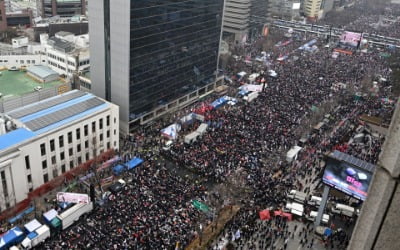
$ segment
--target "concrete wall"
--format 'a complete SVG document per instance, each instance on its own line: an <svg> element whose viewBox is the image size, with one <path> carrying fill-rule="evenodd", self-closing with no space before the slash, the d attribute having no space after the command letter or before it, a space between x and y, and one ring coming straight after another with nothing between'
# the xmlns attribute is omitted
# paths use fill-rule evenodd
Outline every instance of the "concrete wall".
<svg viewBox="0 0 400 250"><path fill-rule="evenodd" d="M131 8L130 1L122 0L112 0L112 4L110 4L110 54L111 76L111 101L120 107L121 130L127 133L129 129L128 125L129 119L129 96L130 92L129 88L130 62L130 34L131 36L130 27L130 16ZM92 80L92 84L96 84L96 82Z"/></svg>
<svg viewBox="0 0 400 250"><path fill-rule="evenodd" d="M5 67L9 68L13 66L19 68L22 66L40 65L38 64L46 65L46 56L41 55L37 54L39 55L0 55L0 67L4 66Z"/></svg>
<svg viewBox="0 0 400 250"><path fill-rule="evenodd" d="M389 133L383 146L382 152L371 184L368 192L368 196L362 208L361 213L354 230L348 249L400 249L399 233L400 227L400 187L399 183L400 171L400 148L399 144L400 132L400 116L399 103L397 103L397 107L392 119L391 125L389 129Z"/></svg>
<svg viewBox="0 0 400 250"><path fill-rule="evenodd" d="M89 17L90 21L89 26L90 48L91 60L91 70L92 92L97 96L104 98L105 96L105 72L104 74L105 66L104 28L104 13L103 4L104 0L99 0L97 1L89 1Z"/></svg>

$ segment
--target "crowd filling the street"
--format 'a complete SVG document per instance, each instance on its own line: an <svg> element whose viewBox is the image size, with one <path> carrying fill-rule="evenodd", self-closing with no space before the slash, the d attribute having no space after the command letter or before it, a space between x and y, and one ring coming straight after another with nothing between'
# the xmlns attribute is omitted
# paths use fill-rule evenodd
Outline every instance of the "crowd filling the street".
<svg viewBox="0 0 400 250"><path fill-rule="evenodd" d="M392 83L391 55L395 55L397 51L387 48L371 47L353 49L352 54L335 53L334 48L340 41L314 35L294 32L288 35L287 31L271 27L268 36L255 37L251 43L231 45L232 55L222 65L225 83L228 87L227 95L236 101L216 108L211 106L212 102L221 97L218 93L214 93L183 109L167 116L122 138L119 154L124 160L139 156L144 161L141 165L118 176L126 182L121 191L107 195L103 202L68 229L60 231L38 247L42 249L184 249L196 238L204 236L202 230L213 223L220 214L221 207L240 206L239 210L226 225L222 225L216 237L208 243L207 249L221 249L231 244L237 249L286 249L294 242L303 248L320 249L345 249L349 242L357 216L331 215L331 221L325 226L333 230L332 234L317 237L313 223L300 216L287 217L274 216L273 211L283 211L288 200L288 193L292 190L303 192L309 197L313 195L321 196L323 172L326 154L337 150L373 164L377 163L385 137L377 127L389 125L397 101ZM392 8L382 8L382 13L365 16L354 14L347 22L328 16L325 22L334 25L336 21L345 28L399 38L400 28L397 20L390 23L384 20L398 16L398 9ZM248 84L262 86L256 98L250 102L243 97L247 94L237 94ZM341 202L361 209L362 202L341 194L330 198L329 202ZM191 143L185 142L184 137L198 128L200 124L207 124L207 131ZM181 129L173 139L161 134L161 130L171 124L178 124ZM293 146L302 146L297 158L290 161L286 160L286 154ZM203 119L194 119L189 122L182 122L181 118L193 112ZM260 220L259 212L266 209L272 212L271 219ZM205 212L192 205L194 200L207 205L210 211ZM362 116L379 118L380 126L372 125ZM315 39L311 49L301 49L302 45ZM305 214L309 214L315 207L305 204ZM228 184L229 194L223 192L220 187ZM220 200L220 207L214 206L213 200ZM358 134L364 134L362 140L354 139ZM357 13L364 9L355 6ZM174 141L165 149L168 140ZM249 78L251 74L256 74L254 79Z"/></svg>

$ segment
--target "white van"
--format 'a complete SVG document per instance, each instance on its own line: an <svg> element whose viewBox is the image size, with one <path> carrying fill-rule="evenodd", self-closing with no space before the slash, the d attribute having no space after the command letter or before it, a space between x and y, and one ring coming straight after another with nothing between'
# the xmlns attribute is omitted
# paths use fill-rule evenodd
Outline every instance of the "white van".
<svg viewBox="0 0 400 250"><path fill-rule="evenodd" d="M304 193L299 191L293 190L291 190L287 195L287 199L292 200L296 202L301 203L303 204L307 199L307 194Z"/></svg>
<svg viewBox="0 0 400 250"><path fill-rule="evenodd" d="M317 211L311 211L309 215L306 215L306 219L313 222L313 220L314 222L316 218L318 214L318 212ZM322 223L327 224L329 223L330 216L327 214L323 214L322 219Z"/></svg>
<svg viewBox="0 0 400 250"><path fill-rule="evenodd" d="M315 196L311 196L311 198L308 202L309 205L314 206L320 206L322 199L321 197Z"/></svg>
<svg viewBox="0 0 400 250"><path fill-rule="evenodd" d="M284 210L285 212L289 212L295 215L302 216L303 216L304 212L304 206L302 204L293 202L294 203L287 203Z"/></svg>
<svg viewBox="0 0 400 250"><path fill-rule="evenodd" d="M332 207L331 211L333 212L331 213L346 215L344 216L352 217L354 215L355 211L356 210L352 207L347 205L341 204L336 204L336 205Z"/></svg>

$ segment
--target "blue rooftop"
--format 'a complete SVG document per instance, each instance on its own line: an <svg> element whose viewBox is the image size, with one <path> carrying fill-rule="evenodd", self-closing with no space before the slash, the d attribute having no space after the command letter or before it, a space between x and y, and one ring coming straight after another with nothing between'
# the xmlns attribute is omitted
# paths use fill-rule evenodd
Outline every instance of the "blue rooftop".
<svg viewBox="0 0 400 250"><path fill-rule="evenodd" d="M24 128L20 128L0 136L0 150L2 150L7 149L7 148L20 143L31 138L35 136L35 133Z"/></svg>

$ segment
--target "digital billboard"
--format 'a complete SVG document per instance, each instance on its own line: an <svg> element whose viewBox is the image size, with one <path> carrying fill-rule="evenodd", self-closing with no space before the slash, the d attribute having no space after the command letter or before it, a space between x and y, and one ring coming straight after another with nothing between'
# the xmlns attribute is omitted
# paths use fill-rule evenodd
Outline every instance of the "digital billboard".
<svg viewBox="0 0 400 250"><path fill-rule="evenodd" d="M90 201L89 196L86 194L74 193L62 192L58 192L56 196L58 202L77 203L89 203Z"/></svg>
<svg viewBox="0 0 400 250"><path fill-rule="evenodd" d="M323 176L323 182L328 185L353 197L360 200L365 200L367 196L367 192L372 178L372 174L371 172L354 166L346 162L337 160L336 159L328 158Z"/></svg>
<svg viewBox="0 0 400 250"><path fill-rule="evenodd" d="M347 45L355 47L357 47L362 38L362 35L363 34L354 32L346 31L340 36L340 42Z"/></svg>

